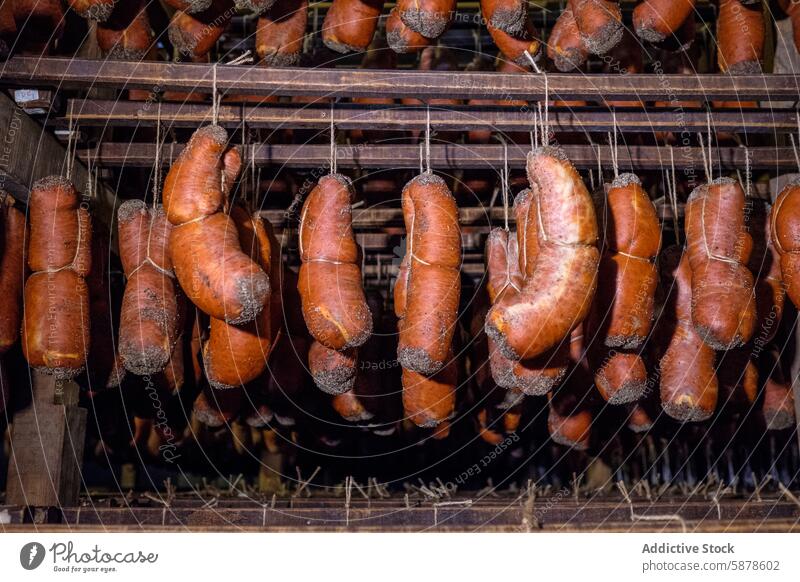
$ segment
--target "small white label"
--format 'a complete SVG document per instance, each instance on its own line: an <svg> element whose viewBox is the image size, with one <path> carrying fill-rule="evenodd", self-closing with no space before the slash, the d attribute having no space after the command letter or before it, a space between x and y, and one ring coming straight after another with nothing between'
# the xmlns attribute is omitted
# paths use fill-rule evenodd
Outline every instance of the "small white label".
<svg viewBox="0 0 800 582"><path fill-rule="evenodd" d="M19 104L25 103L39 99L39 94L38 90L32 89L20 89L15 91L14 95L15 97L15 101Z"/></svg>

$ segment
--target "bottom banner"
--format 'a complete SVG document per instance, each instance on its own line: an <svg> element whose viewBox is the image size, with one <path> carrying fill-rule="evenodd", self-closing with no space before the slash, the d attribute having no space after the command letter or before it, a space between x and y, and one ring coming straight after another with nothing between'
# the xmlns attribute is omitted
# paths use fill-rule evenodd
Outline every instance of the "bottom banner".
<svg viewBox="0 0 800 582"><path fill-rule="evenodd" d="M507 576L517 580L587 580L598 579L630 580L653 579L727 581L732 579L799 580L798 536L787 534L378 534L141 533L137 534L80 533L12 534L0 534L0 568L4 580L76 579L163 580L179 576L183 582L195 580L227 580L254 575L263 580L385 581L483 579Z"/></svg>

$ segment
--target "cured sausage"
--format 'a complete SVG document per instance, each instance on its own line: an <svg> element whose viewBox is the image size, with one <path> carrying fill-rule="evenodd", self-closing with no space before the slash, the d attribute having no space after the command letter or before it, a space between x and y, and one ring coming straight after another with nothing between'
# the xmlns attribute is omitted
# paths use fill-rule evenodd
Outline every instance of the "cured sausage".
<svg viewBox="0 0 800 582"><path fill-rule="evenodd" d="M398 0L397 9L400 17L406 25L414 31L430 39L436 39L444 33L452 20L457 4L457 0Z"/></svg>
<svg viewBox="0 0 800 582"><path fill-rule="evenodd" d="M724 72L736 75L744 75L761 74L762 70L761 63L763 59L765 39L765 25L761 3L753 6L746 6L739 0L719 0L719 9L717 21L717 58L719 69Z"/></svg>
<svg viewBox="0 0 800 582"><path fill-rule="evenodd" d="M779 4L785 13L789 16L792 25L794 45L800 53L800 3L795 0L780 0Z"/></svg>
<svg viewBox="0 0 800 582"><path fill-rule="evenodd" d="M569 357L571 368L569 381L548 394L549 411L548 416L548 431L552 440L557 443L578 450L586 450L589 445L594 415L590 405L588 391L591 386L591 381L587 375L583 326L579 325L570 333L569 350Z"/></svg>
<svg viewBox="0 0 800 582"><path fill-rule="evenodd" d="M759 200L753 200L748 222L753 242L753 250L748 267L755 277L756 310L758 323L753 340L756 345L763 347L775 337L783 314L786 293L782 278L780 263L780 255L771 238L771 216L769 204Z"/></svg>
<svg viewBox="0 0 800 582"><path fill-rule="evenodd" d="M163 191L164 207L170 222L174 225L170 237L169 246L176 276L188 298L206 314L234 325L252 321L262 310L270 290L268 275L241 248L235 222L221 211L226 192L238 175L241 161L237 149L227 149L227 132L219 126L206 126L196 131L176 162L172 166L166 178Z"/></svg>
<svg viewBox="0 0 800 582"><path fill-rule="evenodd" d="M91 222L88 210L81 205L80 197L71 182L58 176L49 176L33 184L29 200L30 238L27 263L33 272L25 284L22 335L23 354L32 367L62 379L72 378L84 369L90 342L89 294L85 279L91 269Z"/></svg>
<svg viewBox="0 0 800 582"><path fill-rule="evenodd" d="M403 401L403 408L408 419L418 426L425 428L435 427L449 420L453 415L455 407L455 393L457 381L457 371L456 364L452 357L448 357L448 363L436 373L429 375L424 375L405 367L402 371Z"/></svg>
<svg viewBox="0 0 800 582"><path fill-rule="evenodd" d="M211 317L209 338L203 347L203 359L207 378L213 388L226 389L246 384L258 378L264 371L281 321L272 315L272 294L280 292L280 288L273 290L270 279L270 292L265 299L261 310L253 321L236 325ZM277 259L273 248L277 241L270 237L264 222L258 214L250 215L242 206L233 206L230 215L236 227L241 248L267 273L273 273L272 262Z"/></svg>
<svg viewBox="0 0 800 582"><path fill-rule="evenodd" d="M686 207L686 229L688 258L692 273L692 318L695 328L705 342L715 349L720 350L742 346L752 337L756 321L753 275L746 266L752 251L752 240L745 223L745 194L738 182L729 178L720 178L709 184L697 187L689 197Z"/></svg>
<svg viewBox="0 0 800 582"><path fill-rule="evenodd" d="M321 178L304 203L299 230L300 257L302 262L299 275L298 288L302 302L303 315L310 333L317 341L332 349L340 350L361 346L372 334L372 318L363 290L358 250L352 230L352 211L351 206L354 194L350 180L341 174L331 174Z"/></svg>
<svg viewBox="0 0 800 582"><path fill-rule="evenodd" d="M118 211L118 222L120 245L120 255L127 281L121 309L119 335L119 353L125 370L138 375L151 375L163 370L167 364L180 334L181 326L178 293L175 284L172 263L168 249L168 242L172 226L167 220L162 207L151 210L142 200L129 200L122 204Z"/></svg>
<svg viewBox="0 0 800 582"><path fill-rule="evenodd" d="M358 351L355 347L340 351L329 348L315 340L311 345L308 354L308 360L309 370L316 385L323 391L330 394L341 394L352 390L355 384L358 364Z"/></svg>
<svg viewBox="0 0 800 582"><path fill-rule="evenodd" d="M786 185L777 198L772 208L770 221L771 227L771 240L780 257L781 274L788 296L796 307L800 306L800 180L796 180Z"/></svg>
<svg viewBox="0 0 800 582"><path fill-rule="evenodd" d="M253 14L258 15L271 8L276 4L276 0L235 0L235 8L240 11L250 12Z"/></svg>
<svg viewBox="0 0 800 582"><path fill-rule="evenodd" d="M31 55L41 55L47 53L62 36L64 31L65 16L60 0L4 0L10 2L15 26L19 34L16 40L16 49Z"/></svg>
<svg viewBox="0 0 800 582"><path fill-rule="evenodd" d="M174 9L182 11L191 14L199 13L208 9L214 0L164 0L165 3Z"/></svg>
<svg viewBox="0 0 800 582"><path fill-rule="evenodd" d="M324 20L322 30L322 38L325 45L330 49L338 53L359 52L364 51L371 43L376 30L384 2L383 0L334 0L329 9Z"/></svg>
<svg viewBox="0 0 800 582"><path fill-rule="evenodd" d="M178 52L183 56L198 59L207 56L227 27L235 11L232 0L214 0L207 10L190 14L182 11L176 12L168 27L168 38Z"/></svg>
<svg viewBox="0 0 800 582"><path fill-rule="evenodd" d="M607 206L602 218L604 238L606 249L600 262L598 284L593 314L595 331L606 346L614 348L635 349L642 345L649 333L654 314L654 303L658 276L654 262L661 246L661 229L654 205L642 187L639 179L634 174L621 174L612 183L606 196Z"/></svg>
<svg viewBox="0 0 800 582"><path fill-rule="evenodd" d="M144 60L147 54L154 45L154 39L145 5L143 0L136 0L127 2L118 2L107 20L97 25L96 34L98 45L107 58L131 61L139 61Z"/></svg>
<svg viewBox="0 0 800 582"><path fill-rule="evenodd" d="M4 298L0 304L0 355L9 350L19 339L22 311L23 291L26 277L25 248L27 236L27 225L24 213L15 207L15 199L7 193L0 191L0 226L3 245L0 248L0 297Z"/></svg>
<svg viewBox="0 0 800 582"><path fill-rule="evenodd" d="M675 34L694 11L696 0L643 0L633 10L633 24L636 34L644 40L654 43L660 43Z"/></svg>
<svg viewBox="0 0 800 582"><path fill-rule="evenodd" d="M274 5L258 19L256 34L256 52L266 66L271 67L284 67L298 65L302 53L308 16L308 0L277 0Z"/></svg>
<svg viewBox="0 0 800 582"><path fill-rule="evenodd" d="M109 18L116 4L115 0L68 0L69 7L83 17L92 20L103 22Z"/></svg>
<svg viewBox="0 0 800 582"><path fill-rule="evenodd" d="M404 23L399 14L397 7L393 7L386 21L386 39L389 46L393 51L399 54L405 54L419 51L431 44L432 40L413 30Z"/></svg>
<svg viewBox="0 0 800 582"><path fill-rule="evenodd" d="M587 60L589 52L580 34L573 10L567 7L558 17L552 29L547 46L547 54L559 71L568 72L581 67Z"/></svg>
<svg viewBox="0 0 800 582"><path fill-rule="evenodd" d="M673 247L664 252L664 288L671 290L664 309L659 337L669 338L666 349L659 362L660 378L660 393L663 410L671 417L683 422L699 422L707 419L714 413L718 397L719 386L715 371L715 352L697 333L692 322L692 273L687 252L681 256L678 247Z"/></svg>
<svg viewBox="0 0 800 582"><path fill-rule="evenodd" d="M537 225L537 251L535 255L524 249L529 243L520 244L520 254L526 256L526 279L521 292L512 297L502 298L491 308L487 316L486 331L506 357L517 360L534 358L559 344L588 314L596 290L599 253L597 246L598 228L592 199L576 170L559 149L548 146L533 151L528 156L527 168L531 189L531 202L527 210L529 224L535 220Z"/></svg>
<svg viewBox="0 0 800 582"><path fill-rule="evenodd" d="M541 55L542 43L529 17L525 22L525 28L520 34L516 35L509 34L487 23L487 29L491 36L494 43L506 59L514 63L527 69L531 67L530 62L525 53L530 54L534 61L538 61Z"/></svg>
<svg viewBox="0 0 800 582"><path fill-rule="evenodd" d="M602 363L595 372L595 384L602 397L610 404L614 405L635 402L643 395L647 387L648 376L645 363L641 355L637 353L610 350Z"/></svg>
<svg viewBox="0 0 800 582"><path fill-rule="evenodd" d="M402 205L407 237L408 273L404 315L399 328L398 360L405 369L422 374L431 375L442 369L447 363L455 330L460 296L461 235L455 200L443 179L435 175L425 173L414 178L403 188Z"/></svg>
<svg viewBox="0 0 800 582"><path fill-rule="evenodd" d="M513 35L518 35L524 32L528 15L528 4L526 0L480 0L480 6L482 15L487 24L508 34Z"/></svg>
<svg viewBox="0 0 800 582"><path fill-rule="evenodd" d="M591 54L603 55L621 41L624 29L621 21L622 17L618 2L611 0L569 0L568 5L574 13L576 23L586 47Z"/></svg>

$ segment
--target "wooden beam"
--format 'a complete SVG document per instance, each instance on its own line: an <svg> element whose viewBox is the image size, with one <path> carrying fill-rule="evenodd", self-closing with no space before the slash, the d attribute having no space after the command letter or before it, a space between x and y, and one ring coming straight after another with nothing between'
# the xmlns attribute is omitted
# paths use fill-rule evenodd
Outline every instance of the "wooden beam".
<svg viewBox="0 0 800 582"><path fill-rule="evenodd" d="M708 117L704 110L684 110L664 109L608 111L595 108L551 108L548 121L554 130L582 132L607 132L615 127L622 132L651 133L658 131L668 131L693 133L706 131ZM187 127L192 128L211 123L212 113L210 105L187 103L150 104L120 100L96 100L74 99L68 102L67 110L75 123L82 126L154 126L159 118L167 128ZM271 104L263 106L249 105L221 105L218 114L218 123L225 127L241 127L244 118L247 127L276 129L297 128L327 129L330 125L331 108L327 105L313 105ZM463 131L477 129L490 129L496 132L529 132L534 125L533 110L516 107L461 106L457 107L431 107L430 122L433 129L443 131ZM397 105L390 106L344 103L336 105L334 112L335 125L338 130L371 129L404 131L425 129L427 112L425 108ZM716 132L757 133L783 133L795 131L798 123L793 109L757 110L726 110L714 110L710 114L711 123ZM69 123L66 116L49 121L63 127Z"/></svg>
<svg viewBox="0 0 800 582"><path fill-rule="evenodd" d="M60 58L44 58L17 56L4 63L2 83L8 85L47 85L59 88L111 87L121 89L140 89L157 92L168 90L211 93L215 79L218 92L261 95L302 95L332 97L364 97L473 98L540 100L551 99L634 98L671 101L704 99L793 101L800 95L800 76L771 74L735 76L722 74L690 75L546 74L514 74L491 72L294 68L275 68L147 61L133 62Z"/></svg>
<svg viewBox="0 0 800 582"><path fill-rule="evenodd" d="M0 127L6 129L0 145L0 188L9 192L19 201L26 203L33 183L41 178L54 174L63 175L66 161L66 149L54 136L29 116L8 97L4 94L0 94ZM111 235L112 245L116 250L116 233L111 231L111 225L119 202L113 191L100 182L93 200L93 216L101 222ZM80 191L86 191L89 175L86 166L77 159L72 170L72 181Z"/></svg>
<svg viewBox="0 0 800 582"><path fill-rule="evenodd" d="M339 167L411 169L419 168L419 146L406 144L389 145L381 144L341 145L337 147L337 163ZM746 149L741 147L712 147L711 155L715 172L745 169L745 157L749 151L751 168L776 172L796 169L796 161L791 148L763 147ZM244 159L252 158L257 166L268 165L295 168L328 168L330 152L329 145L261 144L248 147ZM432 144L431 149L431 166L438 169L496 169L505 159L502 145ZM78 151L82 160L89 156L100 165L114 167L126 166L151 167L155 158L155 145L142 143L103 143L96 149ZM670 147L642 146L619 144L619 167L621 171L664 170L670 167ZM585 169L596 168L598 155L603 166L610 169L612 162L608 146L567 145L562 148L576 167ZM675 164L679 178L692 176L698 181L702 180L702 156L699 147L673 147ZM530 146L513 144L508 147L508 162L511 168L523 168ZM162 160L165 165L171 164L183 150L184 144L166 144L162 151Z"/></svg>
<svg viewBox="0 0 800 582"><path fill-rule="evenodd" d="M87 410L78 406L78 385L70 381L62 382L36 371L31 371L33 397L32 402L28 407L14 414L7 488L7 502L14 505L42 507L63 507L77 504L81 482L81 469L86 428Z"/></svg>

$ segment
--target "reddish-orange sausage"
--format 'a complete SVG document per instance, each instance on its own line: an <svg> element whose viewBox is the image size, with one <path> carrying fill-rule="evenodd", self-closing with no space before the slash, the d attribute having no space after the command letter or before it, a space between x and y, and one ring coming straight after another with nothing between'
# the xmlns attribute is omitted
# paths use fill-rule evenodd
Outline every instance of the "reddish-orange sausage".
<svg viewBox="0 0 800 582"><path fill-rule="evenodd" d="M548 431L552 440L559 444L571 447L577 450L586 450L589 445L591 434L591 428L594 418L588 397L588 390L591 386L591 382L586 373L584 334L583 326L579 325L570 333L569 352L569 358L571 366L570 380L559 388L548 393L549 410L548 417Z"/></svg>
<svg viewBox="0 0 800 582"><path fill-rule="evenodd" d="M256 52L266 66L271 67L284 67L298 64L302 53L306 26L308 17L308 0L277 0L274 5L259 18L256 33Z"/></svg>
<svg viewBox="0 0 800 582"><path fill-rule="evenodd" d="M760 201L752 201L752 209L749 221L751 235L753 239L753 250L748 267L755 277L755 286L756 308L758 325L754 333L753 341L762 347L774 338L782 318L786 293L782 278L780 263L780 255L771 238L771 215L769 205Z"/></svg>
<svg viewBox="0 0 800 582"><path fill-rule="evenodd" d="M611 0L569 0L568 5L574 13L577 26L586 47L592 54L603 55L621 41L623 32L622 17L618 2Z"/></svg>
<svg viewBox="0 0 800 582"><path fill-rule="evenodd" d="M235 11L232 0L214 0L207 10L191 14L180 11L175 13L168 29L169 40L180 54L195 59L208 55L226 29Z"/></svg>
<svg viewBox="0 0 800 582"><path fill-rule="evenodd" d="M79 195L70 181L58 176L51 176L40 180L33 185L29 199L30 235L28 254L28 265L34 273L25 283L22 335L23 354L31 366L61 378L72 378L84 369L90 341L89 294L84 278L91 270L91 222L87 209L81 206Z"/></svg>
<svg viewBox="0 0 800 582"><path fill-rule="evenodd" d="M46 54L62 36L64 31L65 14L60 0L4 0L11 3L11 8L16 29L19 34L16 40L16 50L27 54L36 55Z"/></svg>
<svg viewBox="0 0 800 582"><path fill-rule="evenodd" d="M530 61L525 53L530 54L534 61L538 61L541 55L542 43L529 17L525 22L525 28L519 35L511 35L487 23L487 29L491 36L494 43L506 59L514 63L527 69L531 68Z"/></svg>
<svg viewBox="0 0 800 582"><path fill-rule="evenodd" d="M338 53L359 52L364 51L370 44L375 33L383 6L384 0L334 0L327 12L322 29L322 38L325 45L330 49Z"/></svg>
<svg viewBox="0 0 800 582"><path fill-rule="evenodd" d="M447 363L456 324L460 294L461 237L456 203L444 180L434 174L422 174L410 180L403 190L402 197L403 214L408 238L407 249L409 260L406 307L399 333L398 359L404 368L422 374L434 374Z"/></svg>
<svg viewBox="0 0 800 582"><path fill-rule="evenodd" d="M793 33L793 38L795 46L800 53L800 3L795 0L780 0L779 3L781 7L789 17L792 25Z"/></svg>
<svg viewBox="0 0 800 582"><path fill-rule="evenodd" d="M800 181L796 180L783 188L772 208L770 221L771 225L771 240L780 257L781 274L788 296L796 307L800 306Z"/></svg>
<svg viewBox="0 0 800 582"><path fill-rule="evenodd" d="M426 428L435 427L451 418L455 407L455 391L457 380L457 370L455 361L450 357L448 363L435 374L426 376L404 367L402 371L403 399L403 406L405 413L412 422L418 426Z"/></svg>
<svg viewBox="0 0 800 582"><path fill-rule="evenodd" d="M552 29L547 46L547 55L552 60L559 71L566 72L579 68L586 62L589 53L580 34L574 14L570 8L565 8L558 17Z"/></svg>
<svg viewBox="0 0 800 582"><path fill-rule="evenodd" d="M756 321L756 312L753 277L747 266L752 250L752 240L745 223L745 195L739 183L729 178L720 178L710 184L698 186L689 197L686 208L687 253L692 272L692 318L695 328L706 343L719 350L741 346L752 337Z"/></svg>
<svg viewBox="0 0 800 582"><path fill-rule="evenodd" d="M529 223L535 220L540 225L537 230L538 252L532 257L520 244L520 254L525 253L527 262L534 262L523 270L528 273L522 291L513 297L503 298L491 308L487 316L486 330L507 357L518 360L536 357L557 345L585 318L590 308L595 293L599 255L597 247L597 224L592 199L576 170L559 149L545 146L528 154L528 177L531 183L532 201L528 209ZM528 325L536 320L537 326Z"/></svg>
<svg viewBox="0 0 800 582"><path fill-rule="evenodd" d="M183 11L190 14L200 13L208 9L214 0L164 0L165 3L173 9Z"/></svg>
<svg viewBox="0 0 800 582"><path fill-rule="evenodd" d="M628 429L635 433L642 433L648 431L653 425L653 420L650 414L641 401L639 402L635 402L630 405L630 411L627 425Z"/></svg>
<svg viewBox="0 0 800 582"><path fill-rule="evenodd" d="M352 390L356 380L358 361L358 350L354 348L338 351L329 348L317 341L313 341L308 352L308 360L309 370L316 385L323 391L330 394L340 394Z"/></svg>
<svg viewBox="0 0 800 582"><path fill-rule="evenodd" d="M119 335L119 352L125 369L137 375L151 375L161 371L167 364L178 340L181 328L178 292L175 285L172 262L167 247L172 226L166 219L163 209L159 207L152 211L142 200L131 200L122 204L118 211L118 222L120 245L120 254L127 281L121 309Z"/></svg>
<svg viewBox="0 0 800 582"><path fill-rule="evenodd" d="M272 282L270 279L270 292L265 299L261 310L253 321L243 324L236 325L211 317L209 339L203 347L203 357L207 379L213 388L226 389L246 384L258 378L267 367L267 361L271 352L280 322L272 312L272 294L280 292L280 288L272 290ZM276 259L273 247L278 242L269 236L265 223L258 214L251 215L240 206L233 206L230 215L236 225L240 245L244 252L267 273L273 273L272 261Z"/></svg>
<svg viewBox="0 0 800 582"><path fill-rule="evenodd" d="M147 54L154 45L154 39L146 9L145 0L136 0L127 2L118 2L113 11L105 22L98 24L96 30L96 36L99 47L107 57L118 60L139 61L144 60Z"/></svg>
<svg viewBox="0 0 800 582"><path fill-rule="evenodd" d="M76 12L82 17L100 22L106 21L110 16L116 4L115 0L68 0L69 7Z"/></svg>
<svg viewBox="0 0 800 582"><path fill-rule="evenodd" d="M394 52L401 54L416 52L432 44L430 39L408 27L402 20L399 14L397 7L393 7L386 21L386 39L389 46Z"/></svg>
<svg viewBox="0 0 800 582"><path fill-rule="evenodd" d="M663 410L670 416L683 422L696 422L708 419L716 408L719 388L715 370L715 354L712 348L701 339L692 323L692 274L687 253L680 256L680 250L674 247L664 253L664 286L670 293L659 327L659 336L667 339L668 345L660 361L660 393Z"/></svg>
<svg viewBox="0 0 800 582"><path fill-rule="evenodd" d="M480 0L480 5L482 16L488 25L512 35L519 35L525 30L526 22L528 15L528 4L526 0Z"/></svg>
<svg viewBox="0 0 800 582"><path fill-rule="evenodd" d="M17 26L14 17L12 2L8 0L0 3L0 58L6 59L9 54L17 39Z"/></svg>
<svg viewBox="0 0 800 582"><path fill-rule="evenodd" d="M3 299L0 303L0 354L4 353L19 340L22 315L22 301L26 275L25 250L27 235L27 226L24 213L14 207L15 199L7 193L0 191L0 225L3 243L0 252L0 295Z"/></svg>
<svg viewBox="0 0 800 582"><path fill-rule="evenodd" d="M175 226L170 236L170 251L178 281L190 300L208 315L232 324L240 324L252 321L262 310L270 289L268 276L241 248L236 227L230 217L220 211L227 191L238 175L242 162L236 149L226 150L227 132L219 126L207 126L196 131L186 148L170 169L165 181L163 196L168 219Z"/></svg>
<svg viewBox="0 0 800 582"><path fill-rule="evenodd" d="M719 0L719 10L717 22L717 57L719 69L723 72L728 72L735 75L752 74L761 74L765 40L765 25L761 3L754 6L746 6L739 0Z"/></svg>
<svg viewBox="0 0 800 582"><path fill-rule="evenodd" d="M456 0L398 0L397 8L399 15L405 24L414 31L430 39L436 39L444 33L453 17L457 3Z"/></svg>
<svg viewBox="0 0 800 582"><path fill-rule="evenodd" d="M595 384L604 400L613 405L630 403L638 400L646 390L647 384L647 370L641 354L614 350L610 350L605 359L595 373Z"/></svg>
<svg viewBox="0 0 800 582"><path fill-rule="evenodd" d="M310 333L319 342L332 349L345 349L362 345L372 333L372 319L363 290L357 247L352 229L352 212L351 205L354 195L350 179L340 174L331 174L321 178L304 203L299 230L300 252L302 263L299 275L298 288L302 301L303 315Z"/></svg>
<svg viewBox="0 0 800 582"><path fill-rule="evenodd" d="M644 40L655 43L661 42L675 34L684 22L694 11L696 0L644 0L635 7L633 14L633 24L637 35Z"/></svg>
<svg viewBox="0 0 800 582"><path fill-rule="evenodd" d="M606 249L600 262L598 287L593 310L594 330L606 346L616 348L635 349L641 346L649 333L654 313L654 300L658 277L653 262L660 249L661 239L660 223L654 206L647 193L643 189L640 181L634 174L622 174L612 182L606 197L607 203L602 220Z"/></svg>

